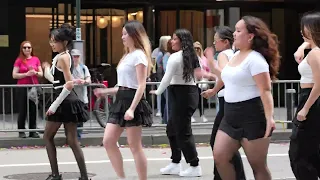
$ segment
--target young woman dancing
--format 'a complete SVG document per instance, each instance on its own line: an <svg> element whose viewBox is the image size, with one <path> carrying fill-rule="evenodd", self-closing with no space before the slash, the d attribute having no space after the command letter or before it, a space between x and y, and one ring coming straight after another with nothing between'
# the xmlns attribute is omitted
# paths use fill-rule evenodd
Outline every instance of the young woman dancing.
<svg viewBox="0 0 320 180"><path fill-rule="evenodd" d="M267 156L271 133L275 127L275 123L273 118L274 108L273 98L271 92L271 79L275 78L278 72L280 60L278 48L278 43L276 35L271 33L266 24L258 18L250 16L244 16L236 25L234 35L234 45L239 49L229 63L223 69L221 73L221 78L225 86L224 91L225 106L224 115L215 139L214 148L214 158L219 174L223 180L236 180L236 174L233 163L231 164L234 155L241 146L245 152L254 174L255 180L271 180L271 176L267 164Z"/></svg>
<svg viewBox="0 0 320 180"><path fill-rule="evenodd" d="M72 48L75 33L69 24L64 24L58 29L52 30L50 34L50 42L53 52L57 52L59 53L53 60L51 69L48 63L43 64L45 70L44 75L54 86L54 101L51 105L46 113L47 117L47 121L44 134L44 138L46 145L47 152L51 167L52 173L46 180L62 180L62 176L59 174L56 149L54 142L54 138L62 123L66 129L68 145L71 147L77 162L81 176L78 180L88 180L87 170L86 168L84 156L81 148L78 142L77 135L77 124L88 120L88 115L85 109L85 105L78 97L73 88L74 87L71 73L73 68L73 61L69 52Z"/></svg>
<svg viewBox="0 0 320 180"><path fill-rule="evenodd" d="M108 121L103 140L103 144L106 150L112 165L118 177L122 179L125 179L122 156L117 145L118 140L125 128L126 130L128 143L134 158L139 180L147 180L147 161L142 148L142 126L151 126L153 122L151 117L152 109L145 99L143 95L146 88L146 81L151 69L151 48L149 39L143 26L139 21L129 21L124 26L122 32L122 40L125 47L125 53L119 63L117 69L117 81L118 87L102 89L104 88L95 89L95 95L98 96L116 94L116 101L111 107Z"/></svg>

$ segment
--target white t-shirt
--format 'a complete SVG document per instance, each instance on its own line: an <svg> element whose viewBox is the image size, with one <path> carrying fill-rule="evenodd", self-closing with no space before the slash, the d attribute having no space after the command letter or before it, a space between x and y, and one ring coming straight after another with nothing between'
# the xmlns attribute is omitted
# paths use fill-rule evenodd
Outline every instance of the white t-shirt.
<svg viewBox="0 0 320 180"><path fill-rule="evenodd" d="M183 61L182 50L178 51L178 52L171 54L168 60L166 68L166 71L162 80L157 90L156 91L156 95L158 95L162 94L165 89L170 85L196 85L195 79L193 78L191 78L191 80L186 82L183 78L183 68L184 66ZM200 66L199 61L200 60L196 59L195 60L193 63L193 68L199 68Z"/></svg>
<svg viewBox="0 0 320 180"><path fill-rule="evenodd" d="M87 77L91 77L90 73L87 66L85 65L79 65L76 67L74 67L72 75L73 79L81 79L85 80ZM80 100L86 104L89 102L88 99L88 97L87 86L75 86L74 89L76 93Z"/></svg>
<svg viewBox="0 0 320 180"><path fill-rule="evenodd" d="M121 86L133 89L137 89L139 84L138 83L136 70L136 66L140 64L142 64L146 66L147 68L148 64L147 57L143 51L139 49L137 49L134 51L129 53L124 57L123 58L117 68L117 82L118 86Z"/></svg>
<svg viewBox="0 0 320 180"><path fill-rule="evenodd" d="M219 53L225 54L227 57L229 62L231 60L235 53L234 52L232 49L229 49L225 50ZM221 89L218 93L218 97L224 97L224 89Z"/></svg>
<svg viewBox="0 0 320 180"><path fill-rule="evenodd" d="M260 73L269 72L269 66L264 57L260 53L256 51L251 51L248 55L238 66L232 67L227 64L222 71L221 76L224 83L225 87L224 97L225 101L231 103L244 101L252 99L260 96L259 90L253 78L253 76L260 74ZM239 51L233 56L235 57L239 52Z"/></svg>

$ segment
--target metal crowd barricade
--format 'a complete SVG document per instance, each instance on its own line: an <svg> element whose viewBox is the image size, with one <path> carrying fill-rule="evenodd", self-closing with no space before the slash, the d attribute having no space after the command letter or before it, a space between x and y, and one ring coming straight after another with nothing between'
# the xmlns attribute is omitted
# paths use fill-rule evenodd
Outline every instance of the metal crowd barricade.
<svg viewBox="0 0 320 180"><path fill-rule="evenodd" d="M52 84L45 84L23 85L18 85L0 85L1 96L2 100L1 103L2 116L0 116L1 123L0 126L0 132L40 132L44 130L45 124L45 114L47 109L50 105L53 100L53 88ZM26 129L19 129L18 131L17 125L19 110L18 108L19 104L18 98L16 90L23 88L27 90L32 87L39 87L43 90L38 100L40 102L36 106L36 113L37 129L28 129L29 119L29 114L30 102L26 99L27 105ZM92 101L94 96L92 92L93 88L100 87L104 87L104 84L99 84L91 83L93 84L81 85L75 85L75 87L80 86L88 86L88 92L89 106L92 110ZM86 124L86 128L90 127L92 130L96 124L97 124L93 117L94 116L91 109L89 113L90 119ZM96 129L101 129L100 127L96 126Z"/></svg>
<svg viewBox="0 0 320 180"><path fill-rule="evenodd" d="M36 85L0 85L2 102L1 103L2 117L0 114L0 132L36 132L43 131L45 126L45 116L46 108L53 99L53 86L50 84L38 84ZM295 110L296 104L300 90L298 80L278 80L273 82L272 89L272 95L273 93L275 111L274 113L276 122L283 124L283 129L286 129L285 124L289 124L291 123ZM37 106L37 129L27 129L17 130L18 103L15 91L19 88L29 88L34 86L42 88L43 92L40 98L42 99ZM84 124L83 130L102 130L92 113L93 107L92 108L94 98L93 89L97 87L104 87L104 84L88 84L88 95L90 110L90 120ZM216 114L216 108L214 108L210 105L217 103L215 97L208 100L208 107L200 110L210 116L208 123L193 123L193 126L212 125ZM156 98L154 95L150 95L148 91L156 89L156 85L161 83L159 82L147 82L148 87L144 95L151 105L153 110L155 110ZM167 125L161 123L161 117L156 117L154 112L153 114L154 122L154 127L164 127ZM206 82L202 81L196 83L200 84L205 83L213 87L214 81L208 81ZM26 128L29 122L29 110L27 110ZM200 95L202 107L204 107L204 100ZM170 103L170 99L166 98L166 106ZM106 119L107 117L108 104L106 104ZM29 109L29 101L27 101L27 109ZM286 127L290 129L290 124ZM199 113L198 110L195 115ZM59 130L63 132L63 129Z"/></svg>
<svg viewBox="0 0 320 180"><path fill-rule="evenodd" d="M284 130L286 128L284 124L287 124L287 128L289 129L291 125L290 125L294 116L295 108L298 97L300 91L299 80L275 80L272 84L272 91L274 102L274 116L276 123L281 123ZM215 95L215 97L208 99L208 110L211 115L209 122L205 123L193 123L192 126L200 126L205 124L208 125L213 125L213 121L215 117L212 117L212 115L216 115L216 108L211 109L211 104L214 103L216 107L218 102ZM147 86L152 86L150 90L154 90L156 85L160 84L160 82L147 82ZM214 85L215 81L200 81L196 84L207 84ZM152 98L152 107L155 111L155 98ZM205 107L203 103L204 103L204 99L200 95L202 106L200 107ZM164 126L166 125L157 124L154 126ZM205 110L201 108L202 113L203 115ZM166 99L167 102L171 100ZM195 112L196 115L199 112Z"/></svg>

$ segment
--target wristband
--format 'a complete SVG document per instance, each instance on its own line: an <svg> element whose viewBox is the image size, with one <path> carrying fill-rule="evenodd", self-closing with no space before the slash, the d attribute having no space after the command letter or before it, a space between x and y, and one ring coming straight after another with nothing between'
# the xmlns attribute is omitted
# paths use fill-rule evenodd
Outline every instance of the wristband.
<svg viewBox="0 0 320 180"><path fill-rule="evenodd" d="M49 108L49 112L50 111L54 113L63 101L71 92L72 91L70 91L66 88L64 87L59 95L54 102L53 102Z"/></svg>

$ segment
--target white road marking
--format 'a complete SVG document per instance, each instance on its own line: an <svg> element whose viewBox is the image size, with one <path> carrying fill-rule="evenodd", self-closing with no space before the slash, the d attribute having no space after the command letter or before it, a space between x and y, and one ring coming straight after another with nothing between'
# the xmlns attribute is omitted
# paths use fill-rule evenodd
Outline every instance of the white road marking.
<svg viewBox="0 0 320 180"><path fill-rule="evenodd" d="M50 164L48 163L27 163L25 164L0 164L0 168L11 167L20 167L37 166L50 166ZM101 160L97 161L86 161L86 164L97 164L110 163L110 160ZM148 161L168 161L171 159L169 158L147 158ZM268 157L284 157L288 156L288 154L268 154ZM75 162L59 162L59 165L74 165L77 163ZM199 157L200 160L209 160L214 158L211 156L207 156L205 157ZM125 159L122 161L127 162L132 162L135 160L133 159ZM243 158L246 158L246 156L244 155L240 156Z"/></svg>

